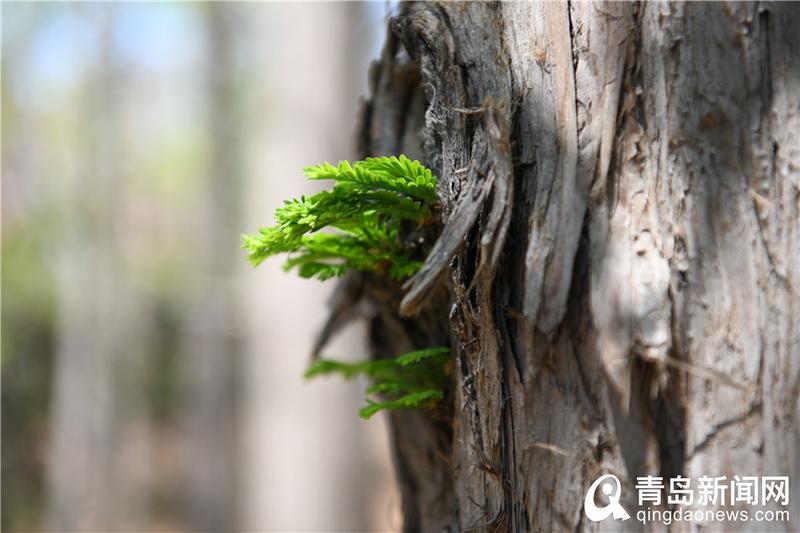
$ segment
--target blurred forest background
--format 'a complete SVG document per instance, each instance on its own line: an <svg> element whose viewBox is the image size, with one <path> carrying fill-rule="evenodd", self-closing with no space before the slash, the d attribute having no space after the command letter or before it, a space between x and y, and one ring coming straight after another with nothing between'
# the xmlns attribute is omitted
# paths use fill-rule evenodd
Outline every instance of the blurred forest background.
<svg viewBox="0 0 800 533"><path fill-rule="evenodd" d="M399 499L393 491L383 419L364 422L357 417L362 388L335 380L305 383L302 378L312 340L324 321L325 303L332 286L282 273L279 260L251 270L239 248L239 235L272 223L272 213L282 200L315 190L302 176L302 166L352 157L352 133L359 97L366 94L368 64L380 51L388 7L386 3L265 4L223 3L2 3L2 531L286 531L386 530L400 527ZM356 329L336 340L328 356L364 357L363 332Z"/></svg>

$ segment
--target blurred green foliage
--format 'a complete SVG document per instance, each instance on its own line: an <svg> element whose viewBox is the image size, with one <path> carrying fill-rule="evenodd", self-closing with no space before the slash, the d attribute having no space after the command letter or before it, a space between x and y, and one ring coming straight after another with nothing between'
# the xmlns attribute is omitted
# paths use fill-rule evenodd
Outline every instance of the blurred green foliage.
<svg viewBox="0 0 800 533"><path fill-rule="evenodd" d="M47 438L55 330L54 289L50 272L46 271L45 250L40 245L46 238L48 217L44 216L42 223L31 227L4 228L2 244L2 325L0 329L2 366L2 474L4 490L2 500L2 530L20 530L37 528L44 487L44 454ZM7 484L13 479L13 487Z"/></svg>

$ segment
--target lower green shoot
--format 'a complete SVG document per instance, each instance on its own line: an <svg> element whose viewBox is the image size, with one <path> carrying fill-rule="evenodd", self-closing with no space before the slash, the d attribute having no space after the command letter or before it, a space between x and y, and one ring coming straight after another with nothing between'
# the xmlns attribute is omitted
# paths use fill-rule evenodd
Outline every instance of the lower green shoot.
<svg viewBox="0 0 800 533"><path fill-rule="evenodd" d="M438 347L411 352L392 359L382 359L356 362L352 363L326 359L315 361L304 376L308 379L323 375L339 374L346 379L351 379L362 374L370 379L372 384L366 391L367 395L375 395L376 399L366 398L367 405L359 410L359 415L366 420L381 410L394 409L407 409L433 407L443 398L448 379L446 368L450 352L447 347Z"/></svg>

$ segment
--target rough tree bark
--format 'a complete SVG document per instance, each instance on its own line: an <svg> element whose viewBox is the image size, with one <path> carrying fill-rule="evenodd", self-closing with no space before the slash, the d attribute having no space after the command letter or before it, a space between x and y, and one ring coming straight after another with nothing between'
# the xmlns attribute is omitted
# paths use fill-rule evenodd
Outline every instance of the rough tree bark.
<svg viewBox="0 0 800 533"><path fill-rule="evenodd" d="M422 271L402 288L350 277L341 284L333 313L341 317L356 293L372 302L371 333L376 357L449 342L457 362L445 405L435 412L392 413L391 429L406 530L481 530L554 531L622 528L622 523L590 523L582 512L583 495L601 473L616 473L628 489L640 475L790 475L791 525L800 522L800 355L800 222L800 60L800 11L797 4L745 3L628 4L584 3L433 3L403 5L391 24L383 54L371 72L372 98L365 106L358 138L362 155L408 154L430 165L441 182L442 226ZM790 524L736 523L736 528L787 529ZM636 507L631 490L623 495L623 505Z"/></svg>

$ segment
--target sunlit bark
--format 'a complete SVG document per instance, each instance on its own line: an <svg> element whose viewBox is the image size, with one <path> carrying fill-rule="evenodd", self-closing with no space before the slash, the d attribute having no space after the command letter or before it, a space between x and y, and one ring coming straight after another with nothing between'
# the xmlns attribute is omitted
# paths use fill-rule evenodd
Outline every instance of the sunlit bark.
<svg viewBox="0 0 800 533"><path fill-rule="evenodd" d="M450 3L404 5L373 75L373 97L365 112L360 145L364 156L401 152L424 158L439 177L444 229L423 272L393 298L371 293L378 309L371 322L376 355L399 354L409 346L450 340L457 363L444 420L422 412L393 415L392 433L407 530L475 530L552 531L597 529L582 513L583 494L600 473L615 472L627 487L640 475L787 475L800 480L799 427L800 188L800 68L797 57L800 17L796 4ZM402 294L402 311L417 318L395 318ZM792 484L792 502L800 501L799 483ZM738 528L764 529L765 524L737 523ZM793 506L792 523L800 521L800 507ZM622 502L635 507L631 490Z"/></svg>

